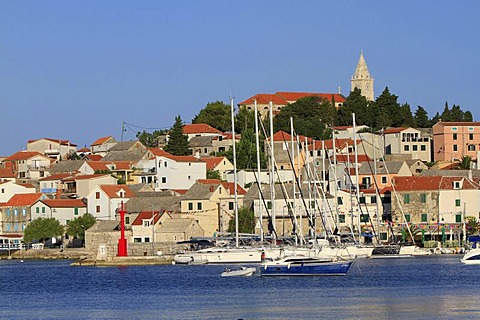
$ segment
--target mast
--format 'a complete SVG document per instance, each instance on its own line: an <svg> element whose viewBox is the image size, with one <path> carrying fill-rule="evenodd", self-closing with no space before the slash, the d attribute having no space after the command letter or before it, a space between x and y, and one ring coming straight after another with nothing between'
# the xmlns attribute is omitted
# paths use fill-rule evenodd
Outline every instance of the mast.
<svg viewBox="0 0 480 320"><path fill-rule="evenodd" d="M379 205L380 200L379 191L375 183L376 203L376 230L379 231L379 218L380 214ZM376 147L373 133L372 136L373 154L374 174L374 178L376 181L377 177L377 170L376 151ZM377 242L379 242L378 236L377 238Z"/></svg>
<svg viewBox="0 0 480 320"><path fill-rule="evenodd" d="M337 189L338 185L337 180L337 171L336 146L335 130L336 129L332 128L332 141L334 165L333 167L334 185L334 194L335 202L334 200L335 208L336 222L337 222L339 229L340 227L339 215L338 204L338 194Z"/></svg>
<svg viewBox="0 0 480 320"><path fill-rule="evenodd" d="M259 208L258 206L259 214L260 236L260 240L262 244L264 239L263 228L263 217L261 202L262 197L261 193L260 172L261 174L260 163L260 156L259 135L258 114L257 105L257 101L255 98L254 102L255 124L256 147L257 155L256 153L257 161L257 181L259 201Z"/></svg>
<svg viewBox="0 0 480 320"><path fill-rule="evenodd" d="M233 144L232 148L233 152L234 178L234 201L235 223L235 242L237 249L239 245L238 226L238 209L237 186L237 178L236 151L236 141L235 137L234 114L234 101L233 97L230 98L231 108L231 113L232 135L232 144Z"/></svg>
<svg viewBox="0 0 480 320"><path fill-rule="evenodd" d="M304 244L303 229L303 224L302 219L303 221L303 215L301 210L298 210L299 214L299 229L301 230L296 230L296 233L303 236L299 237L300 239L300 245ZM300 146L301 140L300 142L300 138L297 134L296 138L297 142L297 155L298 153L297 162L297 167L300 168ZM298 180L298 184L300 185L302 181L301 179L300 172L299 173L297 178ZM297 237L298 239L297 235L295 238L296 240L296 245L297 243ZM299 197L302 197L301 193ZM301 192L301 190L298 191Z"/></svg>
<svg viewBox="0 0 480 320"><path fill-rule="evenodd" d="M293 165L294 164L295 154L294 147L295 149L294 140L294 132L293 121L293 117L290 117L290 121L291 141L291 148L292 152L291 157ZM296 202L296 181L292 181L293 198L292 213L295 214ZM295 174L294 172L293 179L295 179ZM295 171L295 169L293 166L292 170ZM299 167L296 168L300 171ZM285 217L282 218L285 219Z"/></svg>
<svg viewBox="0 0 480 320"><path fill-rule="evenodd" d="M355 174L356 180L355 185L357 204L357 218L358 238L358 242L360 245L361 237L361 223L359 205L359 188L358 161L357 139L355 117L355 113L352 113L354 142L354 148L355 164L354 166L355 170Z"/></svg>
<svg viewBox="0 0 480 320"><path fill-rule="evenodd" d="M271 211L272 231L272 236L275 241L276 239L276 225L275 202L275 180L274 176L275 168L274 147L273 134L274 131L273 126L273 103L274 102L270 101L269 115L270 119L270 138L271 148L270 147L271 154L271 167L270 180L271 202Z"/></svg>

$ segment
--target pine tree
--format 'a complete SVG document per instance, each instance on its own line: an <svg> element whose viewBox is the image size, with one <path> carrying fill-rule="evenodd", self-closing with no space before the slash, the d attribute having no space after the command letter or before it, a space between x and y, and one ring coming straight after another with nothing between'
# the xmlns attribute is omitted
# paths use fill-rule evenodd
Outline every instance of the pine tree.
<svg viewBox="0 0 480 320"><path fill-rule="evenodd" d="M415 127L420 128L427 128L431 126L429 120L427 111L421 106L419 106L421 105L417 106L417 111L416 109L414 119L415 123Z"/></svg>
<svg viewBox="0 0 480 320"><path fill-rule="evenodd" d="M177 156L190 155L191 153L188 147L188 136L183 134L183 129L184 123L179 115L175 118L175 122L170 131L170 134L168 142L164 149L166 151L172 154Z"/></svg>

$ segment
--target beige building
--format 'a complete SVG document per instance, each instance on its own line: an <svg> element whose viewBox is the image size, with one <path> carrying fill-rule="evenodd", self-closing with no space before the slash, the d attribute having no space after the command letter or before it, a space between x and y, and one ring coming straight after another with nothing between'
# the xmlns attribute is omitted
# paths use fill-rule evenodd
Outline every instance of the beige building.
<svg viewBox="0 0 480 320"><path fill-rule="evenodd" d="M374 101L375 97L374 92L374 80L371 76L369 71L362 50L354 73L351 80L351 91L354 91L355 87L361 90L361 94L365 97L370 101Z"/></svg>

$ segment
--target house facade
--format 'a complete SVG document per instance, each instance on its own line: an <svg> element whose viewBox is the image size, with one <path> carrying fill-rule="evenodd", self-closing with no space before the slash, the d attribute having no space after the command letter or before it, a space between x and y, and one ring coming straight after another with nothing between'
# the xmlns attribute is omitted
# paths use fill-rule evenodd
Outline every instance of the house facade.
<svg viewBox="0 0 480 320"><path fill-rule="evenodd" d="M122 203L125 205L130 198L134 197L134 194L127 185L96 185L86 197L88 212L89 213L99 220L118 220L118 211Z"/></svg>
<svg viewBox="0 0 480 320"><path fill-rule="evenodd" d="M24 185L20 185L12 181L3 181L5 182L0 182L0 203L5 203L9 201L14 195L19 194L31 194L36 192L36 189L33 187L29 187Z"/></svg>
<svg viewBox="0 0 480 320"><path fill-rule="evenodd" d="M75 154L77 145L72 143L68 140L53 139L47 138L40 138L42 139L30 140L27 143L27 151L35 151L40 153L50 158L57 160L65 159L71 154Z"/></svg>
<svg viewBox="0 0 480 320"><path fill-rule="evenodd" d="M45 199L45 195L38 193L34 193L30 194L16 194L7 202L0 206L1 228L0 232L5 233L23 234L26 227L32 220L31 209L32 205L41 199Z"/></svg>
<svg viewBox="0 0 480 320"><path fill-rule="evenodd" d="M384 146L385 154L388 155L404 155L411 159L419 159L426 162L432 161L431 154L431 137L424 132L414 128L390 128L383 131Z"/></svg>
<svg viewBox="0 0 480 320"><path fill-rule="evenodd" d="M440 161L453 162L459 160L464 156L470 156L472 160L477 161L480 150L480 122L447 122L439 121L433 126L434 156L433 161Z"/></svg>
<svg viewBox="0 0 480 320"><path fill-rule="evenodd" d="M108 174L94 174L90 175L79 175L71 177L64 178L62 181L63 185L63 193L67 196L73 198L83 198L87 197L96 186L101 185L117 185L117 179Z"/></svg>
<svg viewBox="0 0 480 320"><path fill-rule="evenodd" d="M32 205L31 210L31 219L34 220L40 218L54 218L58 220L62 226L66 226L68 222L73 220L84 215L87 211L87 207L85 203L80 199L40 199Z"/></svg>
<svg viewBox="0 0 480 320"><path fill-rule="evenodd" d="M106 155L107 153L117 142L113 136L105 136L107 137L102 137L93 142L90 146L90 152L93 154L101 155L102 157Z"/></svg>
<svg viewBox="0 0 480 320"><path fill-rule="evenodd" d="M48 176L52 160L51 158L45 156L39 152L35 151L20 151L8 157L3 160L2 164L4 168L10 168L13 172L16 179L22 180L26 182L29 181L35 181L41 178Z"/></svg>

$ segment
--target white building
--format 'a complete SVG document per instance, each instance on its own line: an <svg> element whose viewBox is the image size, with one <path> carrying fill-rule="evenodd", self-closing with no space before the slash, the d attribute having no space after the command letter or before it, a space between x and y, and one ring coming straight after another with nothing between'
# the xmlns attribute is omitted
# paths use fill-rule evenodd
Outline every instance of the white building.
<svg viewBox="0 0 480 320"><path fill-rule="evenodd" d="M65 226L69 221L73 220L78 217L83 216L87 211L87 207L85 203L80 199L43 199L39 200L32 206L31 211L32 220L40 218L54 218L58 220L60 224Z"/></svg>
<svg viewBox="0 0 480 320"><path fill-rule="evenodd" d="M29 140L27 143L27 151L36 151L56 160L66 159L68 155L76 152L77 145L73 144L68 140L64 140L45 138L34 140Z"/></svg>
<svg viewBox="0 0 480 320"><path fill-rule="evenodd" d="M5 203L9 200L16 194L22 194L35 193L36 191L34 187L23 186L15 183L16 182L10 181L6 181L4 182L0 182L0 203Z"/></svg>
<svg viewBox="0 0 480 320"><path fill-rule="evenodd" d="M116 220L118 211L121 207L121 203L126 204L130 198L134 196L134 195L130 188L126 185L96 185L87 196L88 212L94 216L97 220Z"/></svg>

